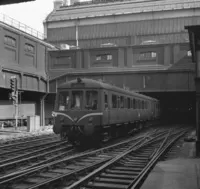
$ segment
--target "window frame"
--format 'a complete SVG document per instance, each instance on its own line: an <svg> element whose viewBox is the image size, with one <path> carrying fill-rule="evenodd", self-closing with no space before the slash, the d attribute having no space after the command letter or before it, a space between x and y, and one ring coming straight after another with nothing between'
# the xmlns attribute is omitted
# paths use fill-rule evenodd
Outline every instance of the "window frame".
<svg viewBox="0 0 200 189"><path fill-rule="evenodd" d="M157 60L158 56L158 52L157 51L153 51L149 50L147 51L143 51L139 52L137 62L153 62ZM155 53L155 57L151 54Z"/></svg>
<svg viewBox="0 0 200 189"><path fill-rule="evenodd" d="M25 43L24 48L24 49L26 53L35 54L35 46L30 43ZM31 48L32 48L32 50L28 49Z"/></svg>
<svg viewBox="0 0 200 189"><path fill-rule="evenodd" d="M12 36L8 35L4 35L4 44L9 47L14 48L16 49L17 47L17 39ZM14 45L12 43L13 41Z"/></svg>

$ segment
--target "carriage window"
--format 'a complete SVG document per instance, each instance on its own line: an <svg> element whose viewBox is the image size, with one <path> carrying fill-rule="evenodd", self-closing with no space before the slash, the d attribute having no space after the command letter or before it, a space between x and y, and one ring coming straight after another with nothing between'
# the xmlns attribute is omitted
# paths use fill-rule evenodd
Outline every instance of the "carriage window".
<svg viewBox="0 0 200 189"><path fill-rule="evenodd" d="M140 100L138 100L138 109L140 109Z"/></svg>
<svg viewBox="0 0 200 189"><path fill-rule="evenodd" d="M120 108L124 108L124 97L122 96L120 96Z"/></svg>
<svg viewBox="0 0 200 189"><path fill-rule="evenodd" d="M133 107L133 101L134 100L130 99L130 109L134 108Z"/></svg>
<svg viewBox="0 0 200 189"><path fill-rule="evenodd" d="M81 109L83 104L83 91L72 91L72 99L71 108L74 109Z"/></svg>
<svg viewBox="0 0 200 189"><path fill-rule="evenodd" d="M133 99L133 109L136 109L136 101L137 100Z"/></svg>
<svg viewBox="0 0 200 189"><path fill-rule="evenodd" d="M69 96L69 92L60 92L58 96L58 107L59 111L64 111L69 108L69 98L70 100Z"/></svg>
<svg viewBox="0 0 200 189"><path fill-rule="evenodd" d="M96 91L86 91L86 109L96 110L98 105L98 92Z"/></svg>
<svg viewBox="0 0 200 189"><path fill-rule="evenodd" d="M146 109L144 107L144 101L142 101L142 109Z"/></svg>
<svg viewBox="0 0 200 189"><path fill-rule="evenodd" d="M127 99L128 106L127 106L129 110L131 107L130 98Z"/></svg>
<svg viewBox="0 0 200 189"><path fill-rule="evenodd" d="M127 108L127 99L128 98L124 97L124 108Z"/></svg>
<svg viewBox="0 0 200 189"><path fill-rule="evenodd" d="M105 104L104 108L107 109L108 107L108 96L105 92L104 94L104 106Z"/></svg>
<svg viewBox="0 0 200 189"><path fill-rule="evenodd" d="M116 95L112 95L112 108L117 108L117 96Z"/></svg>

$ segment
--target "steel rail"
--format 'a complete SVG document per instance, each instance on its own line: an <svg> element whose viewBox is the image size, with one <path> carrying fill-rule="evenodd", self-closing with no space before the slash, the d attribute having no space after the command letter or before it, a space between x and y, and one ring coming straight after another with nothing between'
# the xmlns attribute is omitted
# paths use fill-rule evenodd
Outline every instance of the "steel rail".
<svg viewBox="0 0 200 189"><path fill-rule="evenodd" d="M68 147L65 148L69 150L68 151L61 153L52 157L42 161L38 163L36 163L32 165L28 166L25 168L21 169L18 171L13 172L9 174L9 173L6 175L1 176L0 178L0 182L5 181L3 180L9 179L15 176L17 176L28 171L33 168L39 166L46 164L52 161L54 161L60 158L63 158L71 154L75 153L74 150L75 149L68 149Z"/></svg>
<svg viewBox="0 0 200 189"><path fill-rule="evenodd" d="M15 154L16 156L16 153L26 153L30 151L31 150L40 148L44 146L50 145L53 144L51 145L55 144L60 143L60 140L51 141L47 140L48 141L41 141L41 143L36 144L20 148L21 147L15 146L16 147L12 150L8 151L4 151L1 153L0 154L0 160L8 158L8 155L11 156L9 155ZM0 163L1 165L1 160ZM6 155L7 157L5 157ZM16 149L17 148L19 149Z"/></svg>
<svg viewBox="0 0 200 189"><path fill-rule="evenodd" d="M86 158L90 155L95 155L99 153L101 155L100 153L103 152L107 151L105 150L110 150L117 147L118 146L122 146L127 144L128 143L135 141L140 140L141 143L144 140L143 137L139 137L136 139L134 139L117 144L101 149L96 150L91 152L88 152L76 155L71 157L65 158L65 159L53 162L40 166L32 168L28 170L19 172L17 174L21 173L20 174L20 175L15 176L9 179L5 180L1 182L0 183L1 186L6 185L14 181L21 179L23 179L29 175L32 175L39 172L40 171L47 169L47 170L51 167L55 166L56 164L60 164L76 160L76 159L86 157ZM113 157L115 154L112 152L110 156ZM108 158L109 156L107 155L106 157ZM115 148L114 150L116 150ZM105 157L104 159L106 159Z"/></svg>
<svg viewBox="0 0 200 189"><path fill-rule="evenodd" d="M26 170L27 172L29 168L30 169L34 167L37 167L35 166L31 166L25 170L15 172L4 176L0 178L0 181L2 181L6 179L11 178L13 176L14 176L24 173ZM165 132L161 131L158 133L157 132L157 130L155 130L151 132L151 135L154 135L156 132L157 134L161 135ZM48 163L50 161L48 160L45 161L41 163L38 163L37 166L42 165L44 165L44 163ZM149 137L149 134L147 133L143 135L146 137ZM128 140L121 143L121 144L126 143L128 141L130 140ZM112 146L114 147L117 145L119 145L119 144L115 144L115 145ZM113 147L111 146L109 147L108 148ZM106 149L106 148L102 148L105 149ZM141 137L143 137L142 135ZM52 159L53 161L53 158Z"/></svg>
<svg viewBox="0 0 200 189"><path fill-rule="evenodd" d="M135 149L130 149L132 150L128 151L127 152L120 155L106 163L91 173L87 175L87 176L76 182L67 188L69 189L73 189L78 188L83 185L83 183L89 182L88 181L92 178L93 178L98 174L110 166L118 161L122 158L126 156L134 151L138 150L146 146L154 143L159 140L161 140L161 138L157 138L156 140L154 139L148 140L150 141L145 142L140 146L139 146ZM158 153L163 147L171 133L171 129L166 135L160 145L158 149L157 147L156 149L149 157L149 159L155 158L153 157L158 154ZM171 136L177 134L176 132L171 135ZM90 187L94 188L96 187L91 185ZM123 187L125 187L124 185ZM135 182L135 179L134 180ZM116 186L117 188L117 185Z"/></svg>
<svg viewBox="0 0 200 189"><path fill-rule="evenodd" d="M41 165L43 165L52 161L55 161L56 159L63 158L71 154L72 153L76 153L71 145L67 145L69 146L65 146L58 149L57 148L48 152L42 153L32 156L31 155L32 153L29 154L30 156L25 158L16 160L14 161L10 161L1 165L0 166L0 171L1 169L3 173L3 175L4 176L0 176L0 181L8 177L6 176L10 176L14 173L8 174L10 173L6 174L8 172L14 171L11 169L15 169L15 167L18 169L23 170L21 169L25 170ZM47 150L49 148L46 148L42 150L38 150L38 152ZM55 146L60 146L60 144L57 145L50 148L51 149L57 147ZM24 167L20 167L21 164ZM36 152L35 152L32 154L36 154ZM38 161L40 162L35 162ZM1 171L0 174L1 175ZM33 165L30 165L31 164Z"/></svg>
<svg viewBox="0 0 200 189"><path fill-rule="evenodd" d="M39 153L46 152L48 153L48 150L61 146L62 148L62 146L67 144L69 145L67 141L61 141L57 143L56 144L48 145L48 147L46 147L36 150L32 152L30 152L16 156L13 157L13 156L10 158L4 159L6 160L1 160L0 163L0 170L2 165L12 162L10 163L12 163L19 160L23 160L25 158L36 155ZM64 147L66 147L65 145Z"/></svg>
<svg viewBox="0 0 200 189"><path fill-rule="evenodd" d="M114 157L109 157L103 160L98 161L89 165L90 166L86 166L77 170L72 171L67 173L60 176L59 176L49 179L48 180L38 184L36 184L30 187L27 188L31 189L35 188L44 187L46 185L50 185L48 184L53 183L57 180L58 180L62 179L61 180L65 177L71 177L76 174L78 174L86 170L89 171L112 159ZM142 140L137 142L137 143L130 147L128 149L129 150L133 148L139 144L140 146L140 143L144 143L146 142L143 138ZM147 140L154 142L155 139L151 139L148 137L147 137L148 139ZM124 152L119 152L123 154L127 151L127 148ZM161 134L162 133L159 133L159 138ZM163 138L163 137L164 136L160 137ZM163 136L163 133L162 134ZM146 139L146 136L145 137Z"/></svg>
<svg viewBox="0 0 200 189"><path fill-rule="evenodd" d="M66 161L71 159L71 161L74 159L69 158L65 158L61 161L56 161L49 163L48 163L44 165L38 166L28 169L20 171L15 172L9 175L4 177L2 182L0 182L0 184L5 184L7 182L11 182L16 179L17 180L21 178L19 177L26 177L27 174L31 174L30 175L38 172L39 171L47 169L56 165L56 164L64 162L66 159ZM134 139L132 139L132 141L136 140L145 136L146 137L150 139L152 138L150 137L156 134L160 136L163 136L164 133L166 133L166 131L161 131L153 130L155 131L151 131L151 133L147 133L143 136L139 136L138 138ZM100 149L101 150L96 150L92 152L87 153L83 153L82 156L86 155L86 156L90 154L98 153L107 149L113 148L120 145L120 144L122 145L128 142L130 142L130 140L127 140L127 141L104 148ZM97 164L95 165L95 162L91 168L100 163L97 162ZM76 156L73 156L75 159L80 157L75 155ZM106 161L108 161L109 157L107 160L105 157L105 161ZM101 162L101 163L104 162L104 160ZM114 154L113 154L111 155L116 155ZM81 153L80 156L81 158ZM88 168L89 170L89 167Z"/></svg>
<svg viewBox="0 0 200 189"><path fill-rule="evenodd" d="M132 152L139 150L147 145L152 144L150 143L154 143L161 140L164 137L156 139L155 138L147 140L148 141L143 141L143 143L138 146L137 146L134 148L129 149L127 152L119 154L118 156L105 163L105 164L100 167L92 172L93 173L88 174L87 176L76 182L70 186L69 185L68 189L72 189L80 187L83 183L88 181L92 177L94 177L108 167L125 156L131 153Z"/></svg>
<svg viewBox="0 0 200 189"><path fill-rule="evenodd" d="M145 167L138 177L129 185L127 189L135 189L139 188L150 171L155 165L159 159L163 154L164 153L165 153L168 148L182 136L186 134L188 132L186 131L182 131L179 135L173 138L169 141L168 141L166 145L157 152L151 160Z"/></svg>

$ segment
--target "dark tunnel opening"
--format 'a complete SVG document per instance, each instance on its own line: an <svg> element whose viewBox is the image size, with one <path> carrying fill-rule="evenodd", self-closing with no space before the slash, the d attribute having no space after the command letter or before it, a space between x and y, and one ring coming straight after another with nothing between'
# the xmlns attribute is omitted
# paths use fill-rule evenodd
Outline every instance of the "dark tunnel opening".
<svg viewBox="0 0 200 189"><path fill-rule="evenodd" d="M154 93L142 93L144 94L155 98L159 100L160 100L161 116L161 120L166 123L177 124L195 124L196 111L195 98L195 92L158 92Z"/></svg>

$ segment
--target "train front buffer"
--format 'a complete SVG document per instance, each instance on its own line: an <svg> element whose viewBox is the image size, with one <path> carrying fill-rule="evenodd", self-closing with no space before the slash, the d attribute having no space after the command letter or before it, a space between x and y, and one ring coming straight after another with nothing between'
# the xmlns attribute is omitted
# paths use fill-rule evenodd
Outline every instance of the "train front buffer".
<svg viewBox="0 0 200 189"><path fill-rule="evenodd" d="M70 116L64 113L57 112L53 112L53 114L52 114L55 120L53 129L54 133L59 134L62 132L64 132L69 136L67 137L73 136L73 137L77 136L92 137L95 133L95 132L100 126L101 121L103 113L101 112L88 112L84 114L82 111L82 115L78 115L78 111L77 113L73 112L73 115L70 115Z"/></svg>

